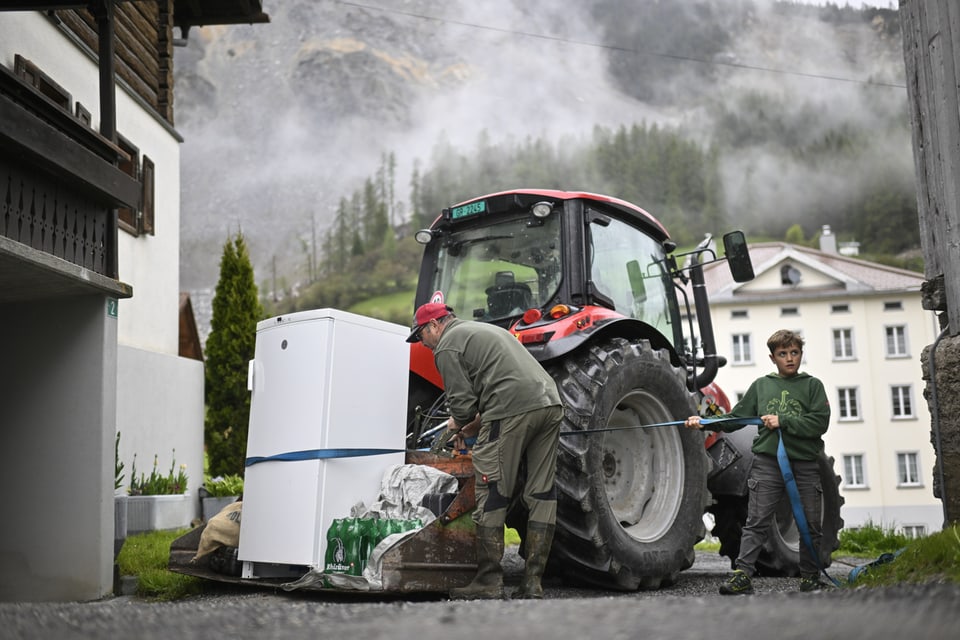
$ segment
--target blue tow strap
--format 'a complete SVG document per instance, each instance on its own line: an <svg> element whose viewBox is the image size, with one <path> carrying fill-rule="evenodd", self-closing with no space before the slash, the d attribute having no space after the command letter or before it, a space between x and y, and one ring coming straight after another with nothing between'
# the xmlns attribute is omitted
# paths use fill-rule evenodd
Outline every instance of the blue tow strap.
<svg viewBox="0 0 960 640"><path fill-rule="evenodd" d="M685 424L685 420L673 421L631 426L572 431L561 431L559 436L584 435L589 435L597 433L625 430L643 429L670 426L681 426ZM743 418L731 417L726 418L701 418L701 425L723 424L721 423L748 425L760 425L762 422L759 417L747 417Z"/></svg>
<svg viewBox="0 0 960 640"><path fill-rule="evenodd" d="M249 467L260 462L319 460L380 455L395 453L404 453L406 449L344 448L334 448L330 449L315 449L289 452L267 456L257 456L245 458L245 466Z"/></svg>
<svg viewBox="0 0 960 640"><path fill-rule="evenodd" d="M821 565L819 554L813 545L798 488L783 442L782 434L779 434L777 457L791 505L798 530L803 541L813 557L819 572L829 579L837 587L841 586L839 581L829 575Z"/></svg>

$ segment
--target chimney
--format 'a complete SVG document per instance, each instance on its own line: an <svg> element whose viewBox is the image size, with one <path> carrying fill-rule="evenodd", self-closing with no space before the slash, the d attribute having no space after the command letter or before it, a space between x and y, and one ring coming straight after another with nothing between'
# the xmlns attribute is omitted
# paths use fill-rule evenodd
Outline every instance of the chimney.
<svg viewBox="0 0 960 640"><path fill-rule="evenodd" d="M838 254L836 236L833 235L829 225L823 225L821 235L819 239L819 244L821 252L836 254Z"/></svg>

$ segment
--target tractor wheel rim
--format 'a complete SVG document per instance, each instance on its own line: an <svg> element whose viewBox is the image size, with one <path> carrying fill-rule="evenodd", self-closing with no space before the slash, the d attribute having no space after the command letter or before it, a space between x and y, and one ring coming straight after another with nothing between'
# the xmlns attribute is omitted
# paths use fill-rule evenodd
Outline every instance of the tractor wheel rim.
<svg viewBox="0 0 960 640"><path fill-rule="evenodd" d="M608 432L603 437L601 467L607 501L621 527L632 537L641 541L656 540L665 535L675 521L683 500L685 475L683 445L676 427L657 427L646 429L626 429ZM670 414L660 400L645 392L633 391L622 398L608 419L607 428L622 428L670 420Z"/></svg>

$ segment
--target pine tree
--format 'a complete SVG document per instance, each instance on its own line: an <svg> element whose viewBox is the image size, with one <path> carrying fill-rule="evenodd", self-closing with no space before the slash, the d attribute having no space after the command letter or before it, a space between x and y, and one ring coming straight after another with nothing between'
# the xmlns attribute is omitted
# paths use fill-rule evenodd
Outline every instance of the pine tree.
<svg viewBox="0 0 960 640"><path fill-rule="evenodd" d="M243 475L250 405L250 398L247 388L247 376L248 362L253 358L256 335L256 324L263 314L254 279L253 270L242 234L238 234L225 243L220 264L220 276L215 291L210 333L206 345L205 389L206 393L205 443L208 453L211 476L235 474Z"/></svg>

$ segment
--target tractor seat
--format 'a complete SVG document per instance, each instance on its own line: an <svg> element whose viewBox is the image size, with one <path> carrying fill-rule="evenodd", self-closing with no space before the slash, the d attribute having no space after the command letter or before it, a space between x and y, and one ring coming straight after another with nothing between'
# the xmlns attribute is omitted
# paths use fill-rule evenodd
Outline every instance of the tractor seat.
<svg viewBox="0 0 960 640"><path fill-rule="evenodd" d="M488 310L492 317L501 317L516 313L521 313L532 306L532 293L529 285L514 282L494 285L486 288Z"/></svg>

